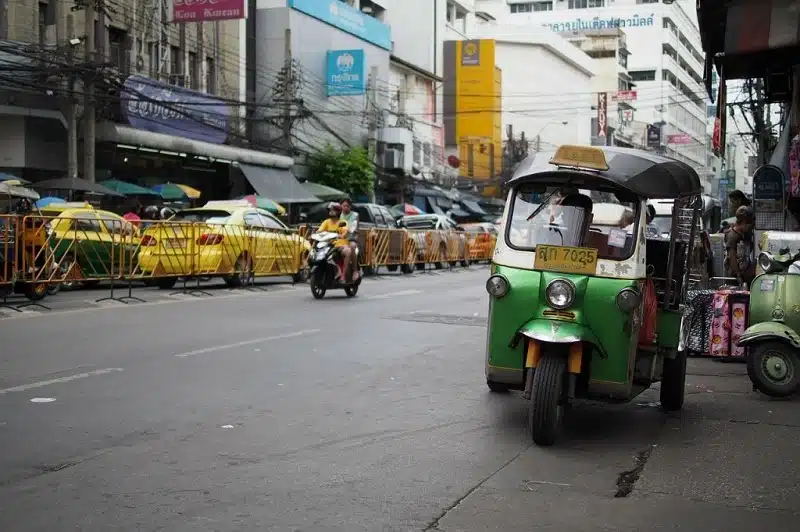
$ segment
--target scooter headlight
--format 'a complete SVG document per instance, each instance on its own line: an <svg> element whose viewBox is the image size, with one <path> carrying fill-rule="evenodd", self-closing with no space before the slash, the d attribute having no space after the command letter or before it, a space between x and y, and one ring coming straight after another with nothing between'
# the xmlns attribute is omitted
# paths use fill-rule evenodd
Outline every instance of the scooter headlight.
<svg viewBox="0 0 800 532"><path fill-rule="evenodd" d="M767 273L774 271L777 265L775 263L771 254L765 252L761 252L758 257L758 263L761 270Z"/></svg>
<svg viewBox="0 0 800 532"><path fill-rule="evenodd" d="M505 296L509 292L510 286L507 280L503 275L495 274L489 277L486 282L486 291L492 296L499 299Z"/></svg>
<svg viewBox="0 0 800 532"><path fill-rule="evenodd" d="M563 310L569 308L575 300L575 287L573 283L564 279L557 279L549 283L546 288L545 294L549 305L557 310Z"/></svg>

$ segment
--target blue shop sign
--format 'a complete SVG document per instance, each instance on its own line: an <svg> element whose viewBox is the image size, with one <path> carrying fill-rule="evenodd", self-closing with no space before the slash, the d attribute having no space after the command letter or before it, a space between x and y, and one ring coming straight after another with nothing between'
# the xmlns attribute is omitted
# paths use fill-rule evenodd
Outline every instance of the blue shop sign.
<svg viewBox="0 0 800 532"><path fill-rule="evenodd" d="M613 17L607 18L603 17L583 18L585 19L577 18L560 22L543 24L543 27L549 27L552 31L561 32L600 29L625 28L650 27L655 25L655 15L652 13L647 17L634 14L627 17Z"/></svg>
<svg viewBox="0 0 800 532"><path fill-rule="evenodd" d="M363 40L390 51L392 50L391 31L389 26L339 0L287 0L289 7L353 35Z"/></svg>
<svg viewBox="0 0 800 532"><path fill-rule="evenodd" d="M130 125L138 129L217 144L225 143L228 133L229 107L222 101L199 92L158 82L141 76L129 76L123 85L121 108L123 115Z"/></svg>
<svg viewBox="0 0 800 532"><path fill-rule="evenodd" d="M326 70L327 82L327 96L337 96L360 95L365 92L365 55L363 50L342 50L338 51L328 51L327 56L327 66Z"/></svg>

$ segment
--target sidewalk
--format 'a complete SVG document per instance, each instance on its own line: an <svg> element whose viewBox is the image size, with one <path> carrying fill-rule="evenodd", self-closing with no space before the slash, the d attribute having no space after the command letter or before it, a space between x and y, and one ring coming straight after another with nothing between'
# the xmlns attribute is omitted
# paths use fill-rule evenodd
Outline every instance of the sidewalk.
<svg viewBox="0 0 800 532"><path fill-rule="evenodd" d="M572 412L564 439L551 449L531 447L477 487L429 528L449 532L486 530L575 532L667 530L714 532L797 531L800 524L800 400L776 401L754 392L743 364L693 358L690 362L685 409L677 415L664 415L654 404L658 399L657 389L648 390L631 405L577 404ZM510 423L525 423L525 408L521 403Z"/></svg>

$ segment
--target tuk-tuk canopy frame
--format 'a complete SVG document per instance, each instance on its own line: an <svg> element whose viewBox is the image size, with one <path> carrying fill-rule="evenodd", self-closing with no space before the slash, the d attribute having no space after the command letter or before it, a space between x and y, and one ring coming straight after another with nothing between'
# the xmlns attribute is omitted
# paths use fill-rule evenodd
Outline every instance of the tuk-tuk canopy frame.
<svg viewBox="0 0 800 532"><path fill-rule="evenodd" d="M559 167L549 163L556 152L540 152L528 157L520 163L508 185L515 186L525 183L539 183L549 186L569 185L578 188L624 190L644 199L675 199L696 196L702 194L702 188L698 174L692 167L680 161L641 150L636 149L612 147L593 147L603 152L608 166L608 170L591 170L574 167Z"/></svg>

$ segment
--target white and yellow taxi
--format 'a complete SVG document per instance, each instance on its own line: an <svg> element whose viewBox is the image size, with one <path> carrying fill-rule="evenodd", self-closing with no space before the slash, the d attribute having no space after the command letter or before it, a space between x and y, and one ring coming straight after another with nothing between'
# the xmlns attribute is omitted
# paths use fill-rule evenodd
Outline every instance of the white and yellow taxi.
<svg viewBox="0 0 800 532"><path fill-rule="evenodd" d="M253 276L268 275L290 275L298 279L302 278L311 245L270 213L252 206L246 201L223 202L210 202L203 207L181 210L166 221L152 222L143 230L138 258L140 274L145 278L152 278L160 288L171 288L179 277L221 276L232 287L248 283Z"/></svg>

